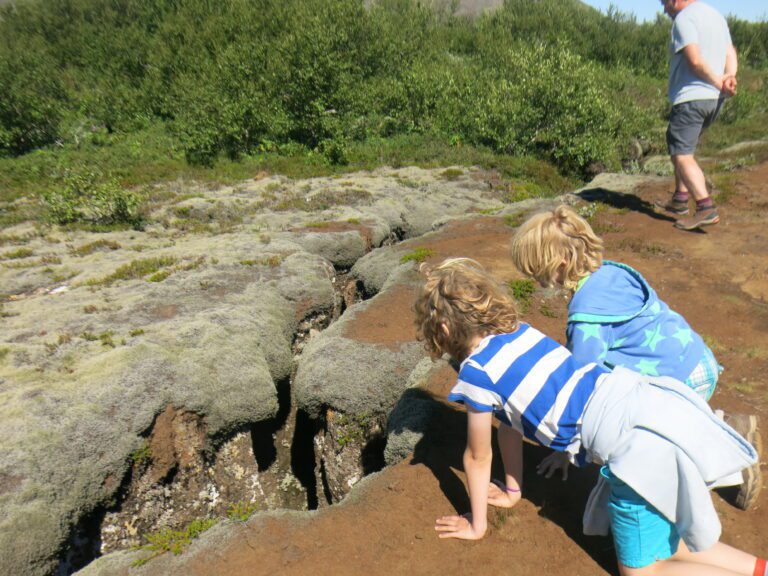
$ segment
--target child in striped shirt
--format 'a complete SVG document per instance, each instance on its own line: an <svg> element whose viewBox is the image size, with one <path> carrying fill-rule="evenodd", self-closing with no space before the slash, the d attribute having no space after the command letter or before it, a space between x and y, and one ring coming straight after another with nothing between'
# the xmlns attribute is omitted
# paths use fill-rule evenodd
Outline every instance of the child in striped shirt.
<svg viewBox="0 0 768 576"><path fill-rule="evenodd" d="M584 362L596 362L611 369L622 366L649 376L668 376L683 382L707 401L711 398L722 369L701 336L693 330L682 316L674 311L660 298L642 275L628 265L603 259L603 242L594 232L588 222L568 206L560 205L556 209L535 214L519 227L511 242L511 257L518 269L544 286L556 285L571 291L566 332L568 348L577 359ZM762 483L759 464L746 470L734 503L741 509L748 509L756 503ZM725 415L726 421L759 449L759 434L756 415L732 414ZM539 469L549 476L559 468L567 478L567 462L554 455L543 460Z"/></svg>
<svg viewBox="0 0 768 576"><path fill-rule="evenodd" d="M570 455L575 462L601 461L603 479L593 493L585 520L585 533L606 533L611 526L622 576L671 575L723 576L735 574L768 576L765 561L719 542L720 524L707 489L718 480L755 463L756 451L730 427L715 417L703 399L672 378L650 378L620 367L612 372L600 364L580 362L565 348L528 325L519 322L514 302L477 263L466 259L449 259L427 272L427 280L415 304L417 329L434 359L446 353L461 362L458 381L448 398L467 405L468 431L464 460L471 507L470 515L439 517L435 527L441 538L480 539L487 529L487 505L513 507L522 495L522 437ZM498 485L491 483L491 443L493 415L501 422L498 434L506 478Z"/></svg>

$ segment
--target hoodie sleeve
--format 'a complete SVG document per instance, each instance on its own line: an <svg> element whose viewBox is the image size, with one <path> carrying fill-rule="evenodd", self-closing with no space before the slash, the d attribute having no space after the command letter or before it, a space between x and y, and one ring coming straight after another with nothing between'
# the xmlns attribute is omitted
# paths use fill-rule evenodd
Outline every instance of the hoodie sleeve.
<svg viewBox="0 0 768 576"><path fill-rule="evenodd" d="M566 329L567 343L567 347L571 352L576 360L585 363L595 362L602 365L612 342L612 330L610 326L597 323L583 322L569 322Z"/></svg>

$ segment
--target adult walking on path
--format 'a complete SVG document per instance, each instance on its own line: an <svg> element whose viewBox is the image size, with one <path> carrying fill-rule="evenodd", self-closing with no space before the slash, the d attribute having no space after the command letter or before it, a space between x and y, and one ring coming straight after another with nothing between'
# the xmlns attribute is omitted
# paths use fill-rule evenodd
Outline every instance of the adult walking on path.
<svg viewBox="0 0 768 576"><path fill-rule="evenodd" d="M707 189L705 176L694 156L701 133L717 118L726 97L736 93L737 56L725 18L711 6L699 0L662 0L665 13L673 19L670 47L669 99L672 105L667 133L668 148L675 171L676 188L673 197L666 203L662 203L658 206L681 217L674 225L680 229L689 230L719 222L719 215ZM689 216L689 203L690 195L696 201L696 211Z"/></svg>

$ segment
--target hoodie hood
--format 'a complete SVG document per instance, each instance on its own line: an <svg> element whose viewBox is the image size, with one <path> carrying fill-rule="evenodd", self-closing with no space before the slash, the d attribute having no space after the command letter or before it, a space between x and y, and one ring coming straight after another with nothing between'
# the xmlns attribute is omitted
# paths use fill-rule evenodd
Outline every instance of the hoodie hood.
<svg viewBox="0 0 768 576"><path fill-rule="evenodd" d="M606 260L601 267L588 278L575 293L569 305L569 322L610 323L623 322L644 314L659 298L640 273L625 264ZM601 298L595 298L590 294L599 294Z"/></svg>

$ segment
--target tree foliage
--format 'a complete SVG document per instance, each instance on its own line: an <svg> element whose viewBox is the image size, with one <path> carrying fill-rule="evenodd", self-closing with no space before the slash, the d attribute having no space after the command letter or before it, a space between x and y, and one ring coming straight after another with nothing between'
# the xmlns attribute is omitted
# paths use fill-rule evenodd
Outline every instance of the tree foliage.
<svg viewBox="0 0 768 576"><path fill-rule="evenodd" d="M411 0L382 0L365 9L361 0L19 0L0 9L0 155L16 155L73 138L72 126L90 126L95 131L130 132L153 123L167 122L190 162L207 164L223 153L229 157L296 146L314 150L332 162L343 163L350 142L413 133L430 133L449 141L486 145L499 152L537 154L576 174L594 163L615 163L628 139L644 134L662 105L640 107L626 93L633 77L664 78L669 25L665 19L643 24L614 10L604 15L575 0L509 0L495 13L473 20L433 11ZM746 61L757 68L768 66L768 24L731 20L731 29Z"/></svg>

